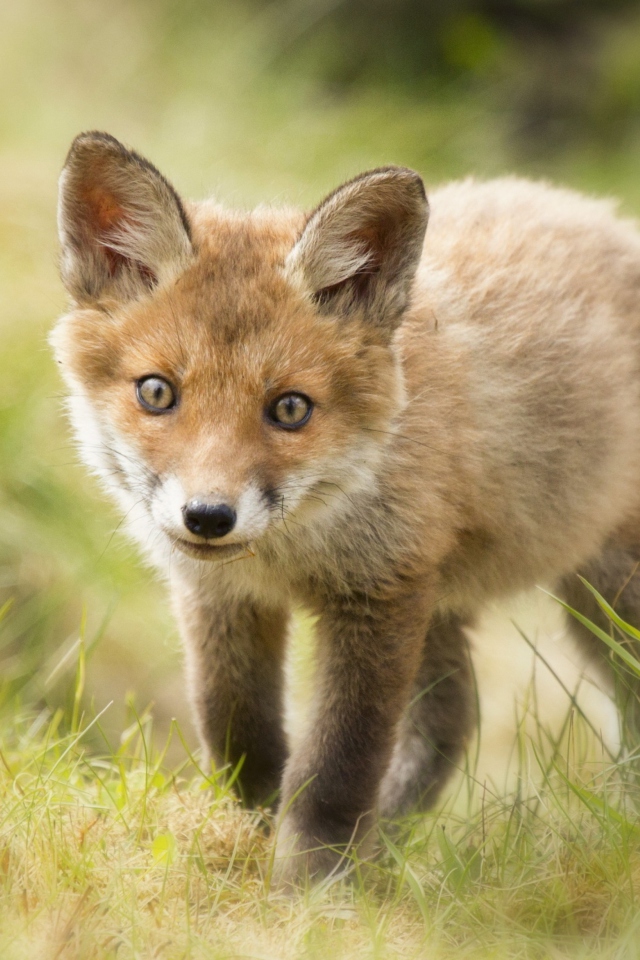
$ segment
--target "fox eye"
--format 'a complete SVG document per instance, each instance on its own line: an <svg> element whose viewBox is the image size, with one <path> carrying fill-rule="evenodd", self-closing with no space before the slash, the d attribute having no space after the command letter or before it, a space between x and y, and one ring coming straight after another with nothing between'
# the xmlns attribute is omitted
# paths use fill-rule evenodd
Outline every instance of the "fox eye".
<svg viewBox="0 0 640 960"><path fill-rule="evenodd" d="M154 413L163 413L175 406L176 396L173 387L164 379L158 376L149 376L139 379L136 385L136 393L139 403L147 410Z"/></svg>
<svg viewBox="0 0 640 960"><path fill-rule="evenodd" d="M295 429L305 424L310 417L313 407L312 401L304 395L299 393L289 393L279 397L269 406L268 415L272 422L286 429Z"/></svg>

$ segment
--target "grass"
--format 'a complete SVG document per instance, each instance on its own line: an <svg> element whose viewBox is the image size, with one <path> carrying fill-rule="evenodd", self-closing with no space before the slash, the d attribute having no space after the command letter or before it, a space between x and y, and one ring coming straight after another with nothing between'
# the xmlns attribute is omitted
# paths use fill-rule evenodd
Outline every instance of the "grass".
<svg viewBox="0 0 640 960"><path fill-rule="evenodd" d="M639 938L637 789L628 764L599 759L592 733L573 707L562 717L561 685L574 695L575 672L535 687L512 709L512 686L505 686L504 649L477 667L494 678L483 703L483 744L502 726L501 751L512 756L512 776L506 789L491 760L479 762L474 754L439 812L382 828L379 856L362 879L316 888L293 900L269 888L272 843L268 816L242 812L229 793L230 771L199 772L179 668L179 647L163 591L118 533L119 518L76 462L61 409L61 387L46 342L47 331L65 305L56 270L55 181L71 137L84 128L105 128L148 154L187 196L216 195L241 207L264 201L313 204L342 179L374 165L397 161L420 169L429 185L454 176L521 172L620 197L625 211L640 213L640 139L636 128L614 142L584 141L550 155L523 156L510 140L508 120L491 94L459 85L414 91L388 85L361 85L345 92L322 83L309 57L280 55L297 4L278 0L259 10L246 0L177 4L168 0L25 0L0 5L0 464L0 802L0 957L4 960L202 958L451 957L636 957ZM624 32L630 50L640 27L632 23ZM520 654L509 646L511 675Z"/></svg>
<svg viewBox="0 0 640 960"><path fill-rule="evenodd" d="M380 824L377 858L367 864L355 862L351 880L335 877L295 894L284 894L272 884L274 823L270 811L243 811L233 794L234 770L202 771L175 722L162 748L155 747L150 711L138 715L130 704L130 722L114 747L101 726L103 711L91 717L81 707L86 678L85 643L80 639L75 680L67 709L5 712L0 732L0 955L5 960L98 960L134 958L356 958L524 957L635 958L639 936L640 823L634 755L594 762L587 721L573 704L557 737L539 721L534 738L519 725L517 789L510 795L497 792L489 780L478 781L471 752L455 793L434 813ZM625 668L639 677L640 663L620 642L639 633L609 610L612 634L601 633L616 653L624 650ZM167 762L171 740L178 741L182 759L177 766ZM91 733L102 740L101 750L86 747Z"/></svg>
<svg viewBox="0 0 640 960"><path fill-rule="evenodd" d="M0 951L3 960L105 960L109 958L287 958L550 957L636 957L640 926L636 897L640 880L640 823L637 812L637 789L625 763L584 764L579 756L580 718L571 712L566 749L549 751L528 741L542 775L536 787L522 767L515 795L501 796L469 774L459 782L467 802L453 799L428 818L415 817L381 827L378 858L366 867L358 863L354 881L335 880L292 897L271 888L272 824L268 813L243 811L231 793L232 770L205 774L182 743L183 760L176 768L167 765L167 743L158 751L151 733L151 717L134 715L115 748L104 737L102 751L85 747L87 734L100 728L100 714L90 719L79 711L83 669L80 658L76 691L68 712L24 712L4 722L0 734ZM175 724L169 738L183 739Z"/></svg>

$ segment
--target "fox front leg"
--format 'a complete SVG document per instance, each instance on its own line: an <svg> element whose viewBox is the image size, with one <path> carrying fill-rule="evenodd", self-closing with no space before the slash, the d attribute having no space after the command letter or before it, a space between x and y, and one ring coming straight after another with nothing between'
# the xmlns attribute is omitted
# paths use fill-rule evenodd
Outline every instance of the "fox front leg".
<svg viewBox="0 0 640 960"><path fill-rule="evenodd" d="M315 705L305 738L288 763L283 783L276 851L276 875L284 884L338 870L345 854L353 850L365 856L370 852L379 787L391 755L399 719L409 702L429 621L428 598L422 593L414 593L382 602L365 597L333 600L324 606L318 628L319 673Z"/></svg>
<svg viewBox="0 0 640 960"><path fill-rule="evenodd" d="M280 608L264 606L248 599L217 602L199 592L175 596L186 650L187 672L196 721L205 754L220 763L242 764L237 782L238 790L244 803L252 806L275 801L288 752L283 725L283 664L289 613Z"/></svg>

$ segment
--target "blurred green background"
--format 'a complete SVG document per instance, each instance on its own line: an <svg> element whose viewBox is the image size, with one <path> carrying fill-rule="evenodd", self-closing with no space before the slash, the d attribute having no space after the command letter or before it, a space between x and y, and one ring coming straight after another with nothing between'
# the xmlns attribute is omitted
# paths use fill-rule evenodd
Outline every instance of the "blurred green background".
<svg viewBox="0 0 640 960"><path fill-rule="evenodd" d="M163 591L118 530L119 518L77 461L62 412L62 387L46 341L48 329L66 306L56 268L56 179L71 139L84 128L105 129L149 156L187 197L215 194L227 204L245 206L266 201L311 205L343 179L372 166L393 162L417 168L429 185L454 177L515 172L562 181L584 190L619 196L624 211L640 214L640 4L610 0L451 0L439 3L416 0L132 0L0 0L0 326L2 369L0 380L0 601L13 601L0 627L0 690L5 708L16 709L16 701L47 711L70 697L81 627L90 654L85 699L99 708L114 699L103 725L114 734L127 722L125 699L132 692L139 711L152 701L160 729L176 714L187 727L178 642Z"/></svg>

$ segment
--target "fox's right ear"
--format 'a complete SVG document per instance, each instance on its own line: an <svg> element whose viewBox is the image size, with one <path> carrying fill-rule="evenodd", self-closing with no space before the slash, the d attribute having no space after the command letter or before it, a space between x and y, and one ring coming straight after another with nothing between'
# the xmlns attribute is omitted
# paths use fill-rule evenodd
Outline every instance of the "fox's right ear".
<svg viewBox="0 0 640 960"><path fill-rule="evenodd" d="M183 206L173 187L148 161L126 148L110 135L98 132L80 134L72 144L59 182L58 228L62 251L61 274L68 292L78 304L88 305L104 297L124 301L133 299L163 281L177 274L188 265L193 255L189 223Z"/></svg>

